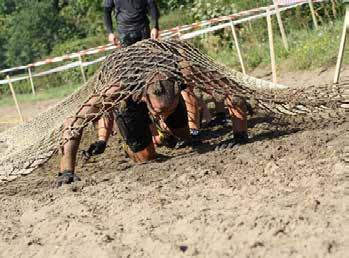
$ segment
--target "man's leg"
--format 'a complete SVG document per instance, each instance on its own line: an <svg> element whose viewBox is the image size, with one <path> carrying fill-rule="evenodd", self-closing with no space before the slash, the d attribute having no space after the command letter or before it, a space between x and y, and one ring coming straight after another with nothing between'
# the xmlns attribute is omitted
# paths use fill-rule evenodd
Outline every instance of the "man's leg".
<svg viewBox="0 0 349 258"><path fill-rule="evenodd" d="M111 112L107 115L109 116L104 116L99 119L97 123L98 131L98 140L107 142L112 132L113 128L113 124L114 120L112 112Z"/></svg>
<svg viewBox="0 0 349 258"><path fill-rule="evenodd" d="M180 147L181 145L186 146L193 144L192 137L189 127L188 115L187 110L187 106L188 106L184 99L185 98L180 97L176 110L167 118L165 122L171 133L175 137L180 140L177 145L177 147Z"/></svg>
<svg viewBox="0 0 349 258"><path fill-rule="evenodd" d="M235 97L228 97L226 100L228 107L229 112L231 116L233 123L233 131L234 137L230 139L224 141L217 145L215 149L220 150L224 149L231 148L238 145L244 144L248 142L247 125L247 113L246 102L242 98L233 96Z"/></svg>
<svg viewBox="0 0 349 258"><path fill-rule="evenodd" d="M127 32L119 32L119 39L122 47L127 47L132 45L141 40L150 38L150 32L149 27L142 30L143 31ZM107 142L108 139L112 130L113 122L113 118L111 113L109 118L103 117L102 117L96 122L98 133L98 141L103 141Z"/></svg>
<svg viewBox="0 0 349 258"><path fill-rule="evenodd" d="M157 154L155 150L154 144L151 142L148 146L143 149L143 150L135 152L129 147L127 145L126 150L126 151L128 155L134 162L139 163L143 163L148 161L153 160L156 158Z"/></svg>
<svg viewBox="0 0 349 258"><path fill-rule="evenodd" d="M151 130L149 126L151 123L146 107L142 106L145 103L136 103L131 100L127 100L124 107L117 113L116 118L116 123L119 131L126 144L125 149L129 157L136 162L140 163L155 159L157 155L155 149L152 136Z"/></svg>
<svg viewBox="0 0 349 258"><path fill-rule="evenodd" d="M212 120L212 116L208 108L207 104L204 100L202 96L201 98L198 98L198 100L200 108L200 120L205 120L206 124L210 123ZM202 121L200 121L200 128L202 125Z"/></svg>
<svg viewBox="0 0 349 258"><path fill-rule="evenodd" d="M228 97L226 101L227 101L228 109L233 121L233 130L234 134L242 135L242 134L247 136L247 108L245 100L240 97L234 96L232 97Z"/></svg>
<svg viewBox="0 0 349 258"><path fill-rule="evenodd" d="M200 130L200 116L199 103L192 89L193 88L187 88L187 89L181 92L183 98L185 102L188 118L188 124L190 129Z"/></svg>

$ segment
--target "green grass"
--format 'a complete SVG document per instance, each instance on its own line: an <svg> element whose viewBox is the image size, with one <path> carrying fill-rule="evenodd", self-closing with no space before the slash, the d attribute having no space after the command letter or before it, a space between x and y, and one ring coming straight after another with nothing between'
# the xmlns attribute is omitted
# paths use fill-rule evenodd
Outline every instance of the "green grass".
<svg viewBox="0 0 349 258"><path fill-rule="evenodd" d="M277 64L290 71L313 69L324 66L334 66L337 58L343 21L340 20L321 26L318 30L308 29L288 31L287 36L289 47L289 51L285 50L280 37L276 26L274 26L274 45ZM232 42L232 38L227 37L226 33L215 35L213 34L205 36L201 41L200 45L206 53L219 62L224 64L234 69L240 70L240 66L235 48ZM269 45L266 34L264 39L252 38L253 31L243 33L239 38L240 46L244 62L246 68L250 71L259 66L266 66L270 65L270 58ZM345 65L349 63L349 53L346 53L344 60Z"/></svg>
<svg viewBox="0 0 349 258"><path fill-rule="evenodd" d="M16 94L17 99L19 103L37 102L40 101L56 99L63 99L63 98L68 96L77 89L80 85L76 84L71 84L73 85L66 85L59 87L50 88L38 91L36 95L30 94ZM14 102L12 96L2 96L0 99L0 107L14 105Z"/></svg>
<svg viewBox="0 0 349 258"><path fill-rule="evenodd" d="M160 17L160 21L159 22L161 31L162 30L169 29L175 27L179 25L184 25L193 23L194 21L190 14L188 13L188 9L176 9L167 14Z"/></svg>

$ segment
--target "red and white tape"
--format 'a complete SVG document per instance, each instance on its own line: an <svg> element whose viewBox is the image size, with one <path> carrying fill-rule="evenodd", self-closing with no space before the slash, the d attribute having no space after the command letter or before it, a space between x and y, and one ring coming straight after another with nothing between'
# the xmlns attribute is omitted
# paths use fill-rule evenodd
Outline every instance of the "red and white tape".
<svg viewBox="0 0 349 258"><path fill-rule="evenodd" d="M106 45L100 46L97 47L84 50L74 53L52 58L50 58L30 64L24 66L20 66L6 69L0 71L1 73L5 73L16 70L21 70L44 65L54 63L65 61L77 58L80 56L92 55L103 52L111 50L117 48L118 46L110 44Z"/></svg>
<svg viewBox="0 0 349 258"><path fill-rule="evenodd" d="M263 16L268 8L271 12L275 11L275 5L271 5L266 7L261 7L239 12L234 14L219 17L201 21L197 22L187 25L178 26L174 28L166 30L161 31L160 37L166 39L174 37L177 37L181 39L188 39L198 35L222 28L227 27L229 23L221 24L219 23L234 21L241 19L244 21L249 18ZM0 71L0 73L6 73L17 70L24 70L29 68L36 67L48 64L60 62L78 58L82 56L91 55L112 50L121 47L118 45L107 44L73 53L57 57L50 58L30 64L6 69ZM276 4L284 6L288 6L287 10L288 9L304 4L308 2L307 0L277 0ZM323 2L328 0L313 0L313 2ZM211 27L212 25L216 25L215 27ZM193 32L189 31L196 30ZM202 28L206 29L200 30Z"/></svg>
<svg viewBox="0 0 349 258"><path fill-rule="evenodd" d="M233 24L235 25L265 17L268 15L267 11L268 7L264 7L266 11L258 13L251 16L246 16L236 20L234 19L224 23L220 23L216 25L207 27L203 29L199 30L197 30L183 34L179 35L179 39L184 40L190 39L198 36L204 34L211 32L229 27ZM282 12L305 4L309 2L303 0L293 5L289 5L285 6L279 8L278 11ZM271 15L275 15L277 11L275 8L275 6L270 6L269 9L269 14ZM322 2L327 0L318 0L315 2Z"/></svg>
<svg viewBox="0 0 349 258"><path fill-rule="evenodd" d="M204 27L216 24L222 22L236 19L247 16L253 15L265 11L267 7L261 7L246 11L242 11L231 15L213 18L209 20L205 20L187 25L178 26L172 29L164 30L160 32L160 37L165 39L175 37L175 36L179 37L183 32L187 32L191 30L200 29ZM0 71L0 73L6 73L17 70L22 70L30 68L44 65L54 63L65 61L76 58L80 56L91 55L111 50L120 47L111 44L107 44L93 48L57 57L50 58L30 64L6 69Z"/></svg>
<svg viewBox="0 0 349 258"><path fill-rule="evenodd" d="M235 20L250 16L254 16L260 14L264 12L268 9L272 11L276 8L274 4L269 6L260 7L228 15L201 21L193 23L189 25L184 25L169 29L161 31L161 36L166 37L164 38L171 37L177 35L177 36L183 33L183 32L187 32L191 30L201 29L201 28L217 24L223 22ZM308 0L276 0L275 4L282 6L292 6L294 7L300 5L298 4L303 4L308 3ZM313 2L322 2L327 0L313 0Z"/></svg>

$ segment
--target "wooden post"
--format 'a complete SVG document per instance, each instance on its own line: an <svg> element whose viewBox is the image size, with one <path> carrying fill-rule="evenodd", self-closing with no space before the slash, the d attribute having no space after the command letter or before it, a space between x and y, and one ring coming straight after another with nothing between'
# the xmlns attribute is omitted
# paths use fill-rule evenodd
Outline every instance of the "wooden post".
<svg viewBox="0 0 349 258"><path fill-rule="evenodd" d="M180 28L180 26L178 26L176 27L178 39L181 39L182 34Z"/></svg>
<svg viewBox="0 0 349 258"><path fill-rule="evenodd" d="M271 20L270 9L268 6L267 13L267 19L268 35L269 41L270 55L271 61L272 75L272 79L273 83L277 83L276 68L275 55L273 39L272 23Z"/></svg>
<svg viewBox="0 0 349 258"><path fill-rule="evenodd" d="M83 65L82 64L82 59L81 55L79 55L80 67L81 72L83 80L83 83L86 83L87 79L86 81L86 77Z"/></svg>
<svg viewBox="0 0 349 258"><path fill-rule="evenodd" d="M283 24L280 12L278 6L277 2L274 0L273 0L275 8L276 14L277 19L281 35L283 43L285 49L288 50L289 46L288 48L288 43L286 35Z"/></svg>
<svg viewBox="0 0 349 258"><path fill-rule="evenodd" d="M318 24L316 19L315 12L313 5L312 0L308 0L308 3L310 8L313 21L315 29L318 29Z"/></svg>
<svg viewBox="0 0 349 258"><path fill-rule="evenodd" d="M338 83L343 59L344 50L346 42L347 34L349 30L349 2L346 2L346 11L343 28L342 33L338 57L337 56L337 61L335 70L334 83Z"/></svg>
<svg viewBox="0 0 349 258"><path fill-rule="evenodd" d="M28 66L28 71L30 83L31 84L32 94L35 95L35 89L32 76L31 68L29 67Z"/></svg>
<svg viewBox="0 0 349 258"><path fill-rule="evenodd" d="M238 56L240 63L242 71L243 74L247 74L246 73L242 57L240 49L238 40L234 24L233 23L232 21L231 24L231 28L232 32L235 45L238 55Z"/></svg>
<svg viewBox="0 0 349 258"><path fill-rule="evenodd" d="M11 91L12 96L14 100L16 107L18 113L21 121L24 122L24 121L20 107L19 107L15 92L13 86L9 75L7 75L6 78L8 81L9 86Z"/></svg>

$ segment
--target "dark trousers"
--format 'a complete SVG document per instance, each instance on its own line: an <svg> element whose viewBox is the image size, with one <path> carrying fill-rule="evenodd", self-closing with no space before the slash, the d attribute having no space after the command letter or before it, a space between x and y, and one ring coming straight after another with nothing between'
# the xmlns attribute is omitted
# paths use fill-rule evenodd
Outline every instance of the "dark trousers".
<svg viewBox="0 0 349 258"><path fill-rule="evenodd" d="M120 31L118 32L119 36L119 39L122 47L126 47L132 45L137 42L142 40L150 38L150 30L148 26L147 26L143 29L131 31Z"/></svg>

